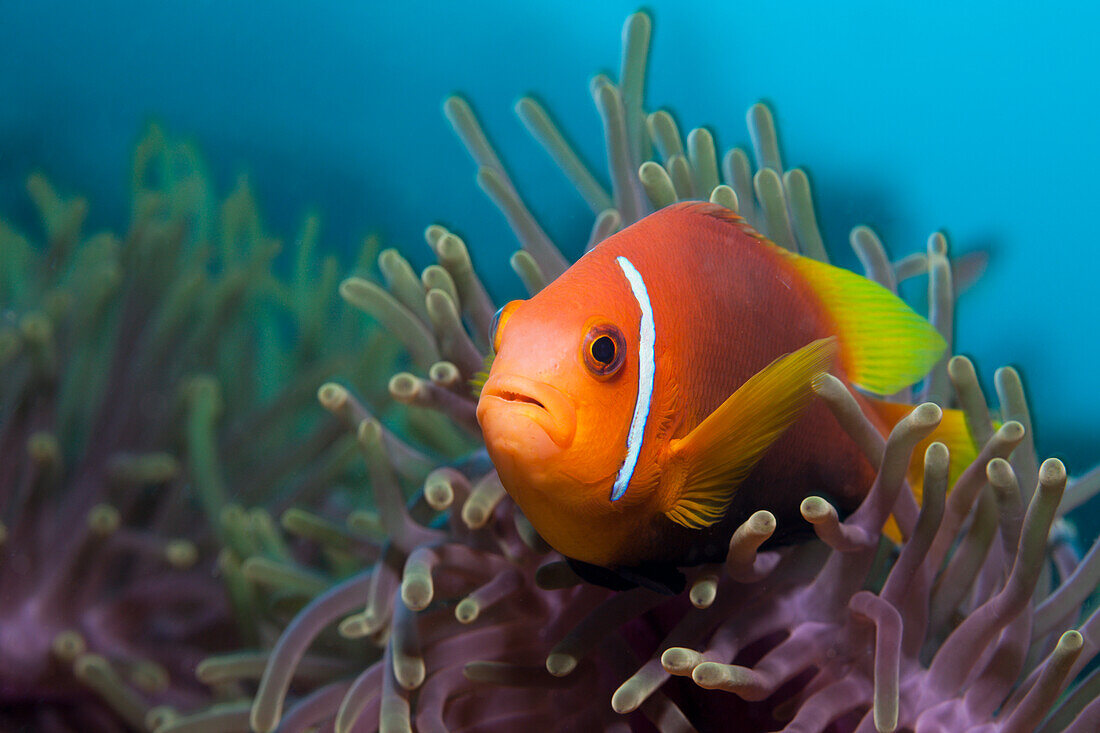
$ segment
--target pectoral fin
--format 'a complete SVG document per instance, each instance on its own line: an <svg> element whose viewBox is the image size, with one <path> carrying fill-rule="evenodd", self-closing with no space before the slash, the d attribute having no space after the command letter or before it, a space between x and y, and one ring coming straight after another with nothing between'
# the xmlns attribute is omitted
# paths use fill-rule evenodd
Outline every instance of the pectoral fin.
<svg viewBox="0 0 1100 733"><path fill-rule="evenodd" d="M723 517L736 489L771 445L801 414L813 396L811 385L816 377L828 371L837 355L836 339L831 337L813 342L793 353L780 357L752 377L686 436L671 442L671 462L681 467L684 477L679 489L674 492L665 514L669 519L688 528L699 529L713 525Z"/></svg>

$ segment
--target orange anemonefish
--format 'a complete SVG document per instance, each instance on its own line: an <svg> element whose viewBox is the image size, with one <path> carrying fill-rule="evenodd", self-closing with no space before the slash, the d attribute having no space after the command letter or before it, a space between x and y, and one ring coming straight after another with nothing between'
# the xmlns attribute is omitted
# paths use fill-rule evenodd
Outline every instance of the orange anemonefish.
<svg viewBox="0 0 1100 733"><path fill-rule="evenodd" d="M812 382L825 371L874 394L891 394L922 378L943 353L946 343L932 326L887 289L854 273L796 255L767 241L731 211L710 203L682 203L665 208L606 239L530 300L509 302L498 315L491 336L496 354L476 410L489 454L504 486L540 535L568 559L582 577L616 588L640 584L676 592L685 582L677 567L722 560L732 531L755 510L769 509L781 527L805 527L798 514L801 500L810 494L828 496L845 511L859 505L876 472L824 403L813 398ZM911 408L873 400L853 391L865 412L884 433ZM935 439L969 443L961 415L949 410Z"/></svg>

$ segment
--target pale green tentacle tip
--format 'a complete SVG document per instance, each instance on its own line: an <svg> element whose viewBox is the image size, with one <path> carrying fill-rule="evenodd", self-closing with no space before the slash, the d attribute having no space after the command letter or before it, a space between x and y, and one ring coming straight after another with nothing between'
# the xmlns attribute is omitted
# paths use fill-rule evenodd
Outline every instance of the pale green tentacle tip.
<svg viewBox="0 0 1100 733"><path fill-rule="evenodd" d="M406 259L400 253L396 248L387 248L379 253L378 258L379 269L384 273L394 270L398 268L404 269L403 266L408 264Z"/></svg>
<svg viewBox="0 0 1100 733"><path fill-rule="evenodd" d="M401 587L401 597L406 607L413 611L422 611L430 605L434 595L434 587L430 572L427 568L415 566L406 571Z"/></svg>
<svg viewBox="0 0 1100 733"><path fill-rule="evenodd" d="M155 733L159 733L169 725L179 719L179 714L173 707L166 705L162 705L150 709L145 717L145 726L147 730Z"/></svg>
<svg viewBox="0 0 1100 733"><path fill-rule="evenodd" d="M510 257L510 265L520 278L529 293L533 295L543 289L548 284L545 276L538 264L530 254L524 250L518 250Z"/></svg>
<svg viewBox="0 0 1100 733"><path fill-rule="evenodd" d="M60 462L62 453L59 441L54 434L46 431L39 431L34 433L28 438L27 445L28 454L33 461L40 465L55 465Z"/></svg>
<svg viewBox="0 0 1100 733"><path fill-rule="evenodd" d="M927 244L928 254L933 255L947 257L947 238L940 232L934 232L929 237Z"/></svg>
<svg viewBox="0 0 1100 733"><path fill-rule="evenodd" d="M454 500L454 491L449 480L444 476L432 474L425 480L424 493L425 499L430 506L437 511L443 511L450 507Z"/></svg>
<svg viewBox="0 0 1100 733"><path fill-rule="evenodd" d="M995 370L994 375L994 381L999 391L1019 394L1023 394L1023 384L1019 373L1014 367L1008 366L1004 366Z"/></svg>
<svg viewBox="0 0 1100 733"><path fill-rule="evenodd" d="M69 629L56 634L51 643L51 652L58 661L66 664L70 664L87 651L86 642L83 636L77 630Z"/></svg>
<svg viewBox="0 0 1100 733"><path fill-rule="evenodd" d="M474 119L473 114L468 102L458 94L446 97L443 102L443 110L445 115L456 128L469 123Z"/></svg>
<svg viewBox="0 0 1100 733"><path fill-rule="evenodd" d="M458 621L463 624L469 624L476 620L480 613L480 604L473 598L468 597L459 602L455 609L455 616Z"/></svg>
<svg viewBox="0 0 1100 733"><path fill-rule="evenodd" d="M366 536L373 539L382 540L386 538L387 534L377 513L360 510L354 510L347 516L346 523L349 529L358 534Z"/></svg>
<svg viewBox="0 0 1100 733"><path fill-rule="evenodd" d="M739 204L736 192L729 186L724 184L720 184L711 191L709 202L720 205L727 209L736 213L739 209Z"/></svg>
<svg viewBox="0 0 1100 733"><path fill-rule="evenodd" d="M120 683L110 662L102 655L91 653L83 653L74 661L73 671L77 678L83 681L95 680L108 681L113 688Z"/></svg>
<svg viewBox="0 0 1100 733"><path fill-rule="evenodd" d="M689 598L693 606L699 609L705 609L710 607L716 598L718 582L718 576L709 574L698 579L692 586L689 592Z"/></svg>
<svg viewBox="0 0 1100 733"><path fill-rule="evenodd" d="M402 372L392 376L388 384L388 391L392 398L400 402L406 403L412 401L417 395L419 391L419 380L412 374L406 372Z"/></svg>
<svg viewBox="0 0 1100 733"><path fill-rule="evenodd" d="M345 405L349 396L348 391L342 386L335 383L329 382L324 384L318 389L317 396L319 403L326 409L330 411L337 410Z"/></svg>
<svg viewBox="0 0 1100 733"><path fill-rule="evenodd" d="M428 291L425 301L430 319L437 329L447 325L458 324L460 318L456 302L446 291L434 288Z"/></svg>
<svg viewBox="0 0 1100 733"><path fill-rule="evenodd" d="M691 675L694 682L705 689L721 689L733 686L740 682L740 672L744 669L735 665L729 665L716 662L710 662L704 661L694 668Z"/></svg>
<svg viewBox="0 0 1100 733"><path fill-rule="evenodd" d="M481 502L473 501L471 497L463 506L461 513L461 518L468 528L473 529L479 529L485 526L491 514Z"/></svg>
<svg viewBox="0 0 1100 733"><path fill-rule="evenodd" d="M372 303L372 292L373 284L368 281L358 277L350 277L341 282L338 289L342 298L349 303L363 310L369 310L369 307Z"/></svg>
<svg viewBox="0 0 1100 733"><path fill-rule="evenodd" d="M1067 479L1067 473L1066 468L1063 462L1056 458L1048 458L1041 464L1039 472L1039 482L1041 487L1056 487L1060 485L1064 486Z"/></svg>
<svg viewBox="0 0 1100 733"><path fill-rule="evenodd" d="M1016 443L1024 439L1026 431L1021 422L1011 420L1002 424L995 434L995 436L1009 443Z"/></svg>
<svg viewBox="0 0 1100 733"><path fill-rule="evenodd" d="M458 386L461 381L461 373L453 363L446 361L435 362L429 369L428 372L429 379L436 385L448 388L454 388Z"/></svg>
<svg viewBox="0 0 1100 733"><path fill-rule="evenodd" d="M965 379L971 382L975 381L976 377L976 371L972 361L967 357L963 355L954 355L948 360L947 367L948 373L954 382L959 382Z"/></svg>
<svg viewBox="0 0 1100 733"><path fill-rule="evenodd" d="M762 169L774 169L778 174L781 170L774 119L771 111L764 103L756 103L751 106L746 115L747 124L757 153L759 157L757 161L758 167Z"/></svg>
<svg viewBox="0 0 1100 733"><path fill-rule="evenodd" d="M425 268L422 273L420 279L423 286L426 290L439 290L445 293L456 302L458 301L457 289L454 280L449 272L442 265L434 264Z"/></svg>
<svg viewBox="0 0 1100 733"><path fill-rule="evenodd" d="M777 521L775 515L767 510L758 510L746 521L744 525L753 535L758 536L770 537L777 527Z"/></svg>
<svg viewBox="0 0 1100 733"><path fill-rule="evenodd" d="M940 423L943 417L943 409L938 405L931 402L925 402L914 408L907 418L915 428L929 427L937 425Z"/></svg>
<svg viewBox="0 0 1100 733"><path fill-rule="evenodd" d="M624 22L623 33L624 43L627 38L632 38L636 40L647 40L652 28L652 21L648 13L643 10L640 10L629 15ZM640 36L643 32L646 36Z"/></svg>
<svg viewBox="0 0 1100 733"><path fill-rule="evenodd" d="M555 677L563 677L569 675L576 668L578 661L574 656L563 653L551 653L546 660L546 667L548 672Z"/></svg>
<svg viewBox="0 0 1100 733"><path fill-rule="evenodd" d="M197 562L198 556L198 548L193 542L183 539L179 539L169 542L164 551L165 558L172 567L182 570L192 567Z"/></svg>
<svg viewBox="0 0 1100 733"><path fill-rule="evenodd" d="M426 676L426 667L423 659L419 657L394 658L394 675L401 687L409 691L417 689L423 682Z"/></svg>
<svg viewBox="0 0 1100 733"><path fill-rule="evenodd" d="M468 249L465 243L460 237L453 233L448 231L437 239L435 245L435 251L441 262L467 266L471 264Z"/></svg>
<svg viewBox="0 0 1100 733"><path fill-rule="evenodd" d="M179 472L179 462L169 453L152 453L150 454L118 454L112 457L108 464L108 475L112 482L134 484L164 483L176 477Z"/></svg>
<svg viewBox="0 0 1100 733"><path fill-rule="evenodd" d="M94 506L89 512L87 516L87 525L93 534L102 537L108 536L116 531L121 523L121 518L117 508L105 503Z"/></svg>
<svg viewBox="0 0 1100 733"><path fill-rule="evenodd" d="M376 420L372 418L368 418L361 421L358 426L356 432L357 438L360 444L366 446L374 446L380 443L382 435L382 428L380 423Z"/></svg>
<svg viewBox="0 0 1100 733"><path fill-rule="evenodd" d="M598 99L598 93L602 88L609 87L613 90L614 89L614 85L606 74L600 73L593 76L590 80L589 85L590 93Z"/></svg>
<svg viewBox="0 0 1100 733"><path fill-rule="evenodd" d="M789 189L794 188L802 189L808 192L809 188L809 179L805 171L800 168L794 168L784 173L782 177L785 187Z"/></svg>
<svg viewBox="0 0 1100 733"><path fill-rule="evenodd" d="M530 96L524 96L517 100L514 106L514 113L523 120L530 120L541 126L549 123L548 115L542 105L534 98Z"/></svg>
<svg viewBox="0 0 1100 733"><path fill-rule="evenodd" d="M612 709L619 714L629 714L638 708L646 699L646 687L632 678L620 685L613 694L611 702Z"/></svg>
<svg viewBox="0 0 1100 733"><path fill-rule="evenodd" d="M702 655L694 650L682 647L670 647L661 656L661 665L668 673L679 676L689 676L692 672L703 660Z"/></svg>
<svg viewBox="0 0 1100 733"><path fill-rule="evenodd" d="M948 447L943 442L935 441L929 445L925 452L925 460L926 474L934 473L938 475L946 473L948 469L950 460L950 455Z"/></svg>
<svg viewBox="0 0 1100 733"><path fill-rule="evenodd" d="M365 611L365 612L354 614L343 619L338 626L338 631L341 636L347 639L358 639L371 635L380 629L382 625L373 615Z"/></svg>
<svg viewBox="0 0 1100 733"><path fill-rule="evenodd" d="M133 666L128 675L130 682L137 688L143 692L154 695L164 692L168 687L171 681L168 671L158 663L146 660L142 660Z"/></svg>
<svg viewBox="0 0 1100 733"><path fill-rule="evenodd" d="M653 161L644 161L639 168L638 175L648 197L655 207L662 208L676 202L677 194L670 176L664 167Z"/></svg>
<svg viewBox="0 0 1100 733"><path fill-rule="evenodd" d="M898 702L896 698L886 701L881 700L876 696L873 703L873 719L877 733L893 733L897 730L899 713L898 706Z"/></svg>
<svg viewBox="0 0 1100 733"><path fill-rule="evenodd" d="M696 197L691 169L687 159L681 151L670 155L666 163L678 200L689 200Z"/></svg>
<svg viewBox="0 0 1100 733"><path fill-rule="evenodd" d="M499 172L489 166L481 165L476 172L475 180L477 184L494 202L501 201L514 197L511 191L504 181Z"/></svg>
<svg viewBox="0 0 1100 733"><path fill-rule="evenodd" d="M1062 634L1058 641L1055 653L1068 654L1075 654L1081 651L1084 641L1083 635L1077 630L1068 630Z"/></svg>
<svg viewBox="0 0 1100 733"><path fill-rule="evenodd" d="M424 234L425 240L434 251L436 245L441 238L450 232L443 225L433 224L426 227Z"/></svg>

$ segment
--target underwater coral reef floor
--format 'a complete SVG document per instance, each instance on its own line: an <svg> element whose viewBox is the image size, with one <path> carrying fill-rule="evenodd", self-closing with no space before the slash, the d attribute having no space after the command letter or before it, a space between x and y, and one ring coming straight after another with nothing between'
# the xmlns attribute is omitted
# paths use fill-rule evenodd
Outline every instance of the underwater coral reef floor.
<svg viewBox="0 0 1100 733"><path fill-rule="evenodd" d="M641 587L617 592L585 583L546 545L508 496L485 453L469 387L485 366L493 304L460 236L436 224L424 236L437 262L418 274L397 250L370 251L337 287L337 261L315 262L316 223L304 226L289 279L270 268L276 250L243 186L218 210L190 150L153 131L137 152L134 223L125 238L80 235L83 201L63 199L37 176L29 187L45 221L45 245L33 245L8 227L0 231L0 292L7 304L0 339L0 488L3 548L0 580L0 725L58 730L253 731L711 731L1091 732L1100 729L1100 675L1091 665L1100 644L1100 613L1088 610L1100 576L1100 543L1079 555L1065 514L1100 492L1100 472L1070 478L1058 459L1038 460L1024 384L1012 367L995 372L996 405L983 394L974 365L962 355L944 357L914 390L893 395L912 409L883 437L836 378L820 378L813 390L878 471L859 509L842 518L824 497L808 496L799 508L809 542L774 547L768 539L787 531L768 510L755 511L732 535L724 561L691 569L686 592L671 598ZM808 176L783 166L771 112L758 104L747 114L754 156L736 147L720 159L705 127L682 135L671 114L642 106L651 21L638 13L626 21L620 78L597 75L590 88L604 127L610 188L577 156L547 112L530 97L516 105L520 118L572 181L595 215L588 248L655 210L680 201L705 200L724 206L781 247L827 263L830 255L817 226ZM530 212L466 101L452 96L443 111L478 165L477 182L508 219L521 245L509 262L529 292L536 293L570 265ZM931 235L925 252L893 262L872 230L857 226L850 239L868 278L895 292L902 281L926 281L930 320L950 345L956 295L981 274L982 257L951 258L943 235ZM962 410L979 452L969 464L930 437L951 405ZM923 501L917 503L906 476L914 460L923 472ZM378 325L365 325L335 293ZM888 524L903 540L883 539Z"/></svg>

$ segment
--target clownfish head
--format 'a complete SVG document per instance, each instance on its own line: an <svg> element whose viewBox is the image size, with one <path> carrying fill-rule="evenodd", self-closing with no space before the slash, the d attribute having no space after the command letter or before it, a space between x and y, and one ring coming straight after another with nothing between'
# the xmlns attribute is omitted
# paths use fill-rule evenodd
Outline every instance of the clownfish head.
<svg viewBox="0 0 1100 733"><path fill-rule="evenodd" d="M506 489L545 539L560 552L579 559L592 559L591 533L600 520L637 506L644 496L627 490L638 463L653 386L653 317L640 276L625 256L575 268L529 300L509 302L497 315L491 333L495 355L476 410L488 451Z"/></svg>

